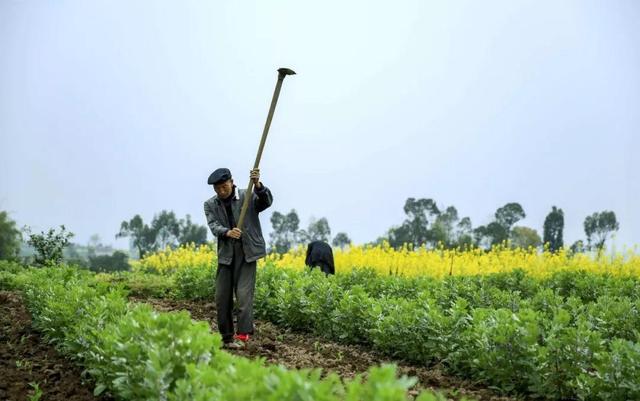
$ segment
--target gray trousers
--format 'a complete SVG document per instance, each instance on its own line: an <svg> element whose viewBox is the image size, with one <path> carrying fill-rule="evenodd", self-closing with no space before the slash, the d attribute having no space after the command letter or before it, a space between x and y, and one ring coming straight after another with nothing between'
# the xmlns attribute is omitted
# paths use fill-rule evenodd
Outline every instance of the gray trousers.
<svg viewBox="0 0 640 401"><path fill-rule="evenodd" d="M233 258L230 265L219 264L216 277L216 300L218 328L224 342L229 342L233 340L234 330L233 314L234 302L234 292L238 306L237 333L253 334L253 305L256 276L256 262L246 263L241 241L233 240Z"/></svg>

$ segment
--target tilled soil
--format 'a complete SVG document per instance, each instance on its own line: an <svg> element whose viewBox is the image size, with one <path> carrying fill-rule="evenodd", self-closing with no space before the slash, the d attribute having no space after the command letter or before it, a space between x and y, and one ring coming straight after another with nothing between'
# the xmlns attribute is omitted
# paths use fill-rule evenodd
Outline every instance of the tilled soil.
<svg viewBox="0 0 640 401"><path fill-rule="evenodd" d="M23 303L22 298L17 293L0 291L0 400L24 401L36 396L36 385L42 392L40 400L65 401L112 400L106 396L95 397L92 392L93 386L89 383L83 383L81 376L81 370L71 361L59 354L52 345L48 344L31 326L31 318Z"/></svg>
<svg viewBox="0 0 640 401"><path fill-rule="evenodd" d="M386 363L393 363L397 365L399 374L416 377L419 382L410 390L410 394L415 395L422 389L440 390L452 399L459 399L465 396L482 401L513 401L517 398L501 396L489 389L476 385L471 382L445 374L440 366L426 367L395 360L360 346L343 345L310 335L291 332L264 321L255 321L255 333L246 349L232 351L235 353L249 358L264 357L268 363L283 365L288 368L321 368L324 373L334 372L343 378L352 378L357 374L362 374L371 367ZM160 311L188 310L194 320L207 321L213 332L217 331L215 304L204 301L178 301L163 299L146 299L131 297L131 301L148 303Z"/></svg>

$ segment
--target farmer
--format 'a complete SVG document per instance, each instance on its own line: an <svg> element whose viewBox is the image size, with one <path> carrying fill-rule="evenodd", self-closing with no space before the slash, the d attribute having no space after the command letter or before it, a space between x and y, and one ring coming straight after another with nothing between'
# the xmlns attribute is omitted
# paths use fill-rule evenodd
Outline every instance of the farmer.
<svg viewBox="0 0 640 401"><path fill-rule="evenodd" d="M212 185L216 195L204 202L204 209L208 225L218 241L218 265L215 292L218 328L223 340L225 348L235 349L244 348L253 332L253 305L256 274L256 261L267 254L258 214L270 206L273 199L270 190L261 183L259 169L254 169L249 173L254 185L254 192L248 206L242 232L236 225L246 192L237 188L234 184L231 173L228 168L219 168L210 175L207 182ZM237 330L234 335L233 309L234 305L234 292L238 305Z"/></svg>
<svg viewBox="0 0 640 401"><path fill-rule="evenodd" d="M319 267L321 271L327 275L331 274L335 274L334 260L331 246L325 242L321 241L313 241L308 245L306 254L305 265L312 267Z"/></svg>

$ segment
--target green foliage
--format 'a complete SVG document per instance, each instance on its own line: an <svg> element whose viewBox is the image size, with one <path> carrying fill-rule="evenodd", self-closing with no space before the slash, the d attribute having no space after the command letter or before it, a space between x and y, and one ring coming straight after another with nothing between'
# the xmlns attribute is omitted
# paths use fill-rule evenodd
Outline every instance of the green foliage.
<svg viewBox="0 0 640 401"><path fill-rule="evenodd" d="M187 214L185 219L179 221L180 227L180 234L178 240L178 244L188 244L192 243L198 245L202 245L207 243L207 227L203 225L194 224L191 220L191 216Z"/></svg>
<svg viewBox="0 0 640 401"><path fill-rule="evenodd" d="M215 295L215 277L216 271L211 264L209 267L203 268L179 269L173 276L174 285L173 292L173 296L178 299L198 300L203 299L214 299Z"/></svg>
<svg viewBox="0 0 640 401"><path fill-rule="evenodd" d="M575 398L582 390L599 388L593 375L600 357L611 352L610 348L617 338L638 342L639 336L640 283L638 279L580 272L561 272L543 280L534 279L521 270L484 276L449 277L443 280L376 275L373 271L364 269L325 278L309 272L284 271L271 266L259 270L256 306L258 315L286 327L313 332L317 335L349 343L369 344L387 354L427 365L441 363L453 373L481 381L505 393L528 394L550 400ZM608 399L595 394L591 399Z"/></svg>
<svg viewBox="0 0 640 401"><path fill-rule="evenodd" d="M595 356L605 351L600 334L590 329L584 321L580 321L575 327L571 325L572 318L566 310L558 310L552 318L544 336L543 344L539 347L534 366L535 370L530 379L530 391L542 395L545 399L556 400L562 400L574 398L577 393L583 388L579 378L594 368Z"/></svg>
<svg viewBox="0 0 640 401"><path fill-rule="evenodd" d="M594 246L598 250L602 250L608 236L619 229L619 224L613 211L604 211L600 212L596 212L591 215L586 217L584 223L584 229L587 239L588 247Z"/></svg>
<svg viewBox="0 0 640 401"><path fill-rule="evenodd" d="M576 240L570 247L570 251L574 254L579 253L583 253L585 252L586 248L583 241L581 240Z"/></svg>
<svg viewBox="0 0 640 401"><path fill-rule="evenodd" d="M476 309L473 314L472 327L467 335L464 347L470 347L468 354L473 357L470 362L470 369L477 378L486 382L503 392L522 392L526 391L529 379L534 371L535 367L535 359L538 349L537 341L540 334L540 328L538 324L539 316L534 310L525 309L517 313L504 309L490 310L484 309Z"/></svg>
<svg viewBox="0 0 640 401"><path fill-rule="evenodd" d="M131 237L133 246L138 250L139 256L140 258L144 257L147 253L155 251L157 249L155 240L156 234L148 225L144 223L142 218L140 215L136 215L129 221L123 221L121 224L120 231L116 234L116 238Z"/></svg>
<svg viewBox="0 0 640 401"><path fill-rule="evenodd" d="M73 233L66 231L65 226L61 224L59 232L51 228L46 234L42 232L38 234L29 233L29 237L28 244L34 247L36 251L35 264L41 266L52 266L60 264L63 259L63 249L69 244L69 240L75 235Z"/></svg>
<svg viewBox="0 0 640 401"><path fill-rule="evenodd" d="M111 255L107 255L93 256L89 257L89 266L92 271L99 272L103 272L126 271L130 270L130 266L128 262L128 255L121 251L116 251Z"/></svg>
<svg viewBox="0 0 640 401"><path fill-rule="evenodd" d="M511 238L513 225L527 216L519 203L512 202L506 204L502 207L497 209L495 213L495 217L494 221L485 226L479 226L474 231L476 242L479 245L489 249L491 246L501 244Z"/></svg>
<svg viewBox="0 0 640 401"><path fill-rule="evenodd" d="M640 340L640 301L634 301L626 297L607 295L599 297L595 302L585 305L585 314L592 328L600 333L606 338L616 338L634 341Z"/></svg>
<svg viewBox="0 0 640 401"><path fill-rule="evenodd" d="M265 366L263 360L254 361L230 355L220 350L221 340L219 335L210 333L207 322L193 322L187 312L158 313L147 305L129 305L121 288L95 281L90 274L67 266L54 269L31 270L22 286L35 326L62 350L82 364L96 382L95 395L108 391L117 399L148 400L274 400L290 399L303 400L396 401L407 400L407 390L415 383L415 379L396 378L396 368L391 365L371 368L366 374L367 380L363 381L361 376L343 382L334 373L322 379L320 370L289 371L280 366ZM419 395L419 400L443 400L440 394L426 393Z"/></svg>
<svg viewBox="0 0 640 401"><path fill-rule="evenodd" d="M101 342L102 353L109 356L110 363L97 365L90 370L99 383L110 385L112 391L125 399L165 399L177 380L185 376L187 364L206 363L212 359L214 350L220 347L221 343L219 336L212 335L206 322L192 322L187 312L156 313L149 305L138 305L123 317L105 328Z"/></svg>
<svg viewBox="0 0 640 401"><path fill-rule="evenodd" d="M337 337L336 339L343 342L359 344L366 344L370 343L369 333L377 315L378 309L362 286L356 285L342 293L342 297L338 298L330 318L333 323L333 331Z"/></svg>
<svg viewBox="0 0 640 401"><path fill-rule="evenodd" d="M17 275L27 270L20 264L16 262L7 260L0 260L0 290L14 290L17 286Z"/></svg>
<svg viewBox="0 0 640 401"><path fill-rule="evenodd" d="M563 210L553 206L551 212L546 217L543 226L543 243L549 245L549 249L551 252L555 252L563 248L564 215Z"/></svg>
<svg viewBox="0 0 640 401"><path fill-rule="evenodd" d="M170 297L175 290L175 282L173 276L169 276L157 274L147 274L139 272L119 272L105 276L101 276L101 280L104 280L109 283L122 285L131 295L146 298L161 298Z"/></svg>
<svg viewBox="0 0 640 401"><path fill-rule="evenodd" d="M276 322L282 325L297 330L309 330L312 326L311 316L307 311L309 304L308 296L311 283L313 279L311 275L302 275L293 280L282 283L281 287L274 291L275 296L274 301L276 304Z"/></svg>
<svg viewBox="0 0 640 401"><path fill-rule="evenodd" d="M440 212L434 199L422 199L408 198L405 203L404 207L404 211L407 217L400 227L390 229L389 234L389 241L392 246L397 248L406 243L413 244L416 248L428 242L433 242L433 235L432 226Z"/></svg>
<svg viewBox="0 0 640 401"><path fill-rule="evenodd" d="M504 226L494 221L485 226L479 226L474 230L475 240L478 245L488 249L492 246L501 244L509 239L509 233Z"/></svg>
<svg viewBox="0 0 640 401"><path fill-rule="evenodd" d="M29 401L39 401L43 393L42 390L37 382L30 382L29 385L32 388L31 393L28 398Z"/></svg>
<svg viewBox="0 0 640 401"><path fill-rule="evenodd" d="M289 371L280 366L264 366L263 360L253 361L227 354L219 353L210 365L188 365L185 377L177 382L175 393L170 395L169 401L190 400L197 401L254 400L277 401L281 400L320 401L338 400L336 394L344 393L343 387L335 373L320 381L320 372L307 370Z"/></svg>
<svg viewBox="0 0 640 401"><path fill-rule="evenodd" d="M616 277L583 272L561 272L543 280L532 279L522 271L483 276L452 277L440 280L376 276L370 269L327 277L318 272L296 272L267 266L259 270L256 304L257 314L284 326L348 343L368 344L385 353L426 365L440 363L452 372L487 384L505 393L526 394L542 399L626 400L638 398L639 369L640 281L632 277ZM272 393L286 399L293 391L301 399L363 399L400 399L402 380L378 387L387 373L363 383L357 379L342 386L331 379L321 380L315 371L287 373L235 359L220 352L214 354L209 362L193 360L184 365L155 349L177 346L162 342L162 336L175 331L180 333L187 320L176 324L146 315L143 308L113 341L101 331L118 332L112 316L134 313L116 300L122 298L117 289L94 283L78 290L78 283L89 282L88 275L69 268L29 273L38 290L32 292L25 286L35 321L50 338L75 338L62 341L62 348L86 360L93 358L83 345L111 341L119 345L127 338L137 338L130 347L121 345L109 352L134 364L116 361L121 377L135 378L135 382L117 383L111 373L94 372L105 386L120 386L123 394L133 388L141 394L167 387L167 393L148 393L196 399L271 399ZM211 277L193 275L184 281L195 285L198 280L210 284ZM239 372L253 378L254 386L235 387L229 383L246 383ZM157 360L156 370L149 371L151 363L143 360ZM132 333L138 327L149 335ZM155 384L139 384L143 377ZM51 281L65 284L52 289ZM126 286L133 276L126 273ZM78 324L77 319L86 319L87 323ZM219 377L210 372L225 372ZM185 286L183 296L189 295Z"/></svg>
<svg viewBox="0 0 640 401"><path fill-rule="evenodd" d="M312 220L309 224L308 229L302 233L302 241L306 242L317 241L329 242L331 236L331 232L329 224L327 219L323 217L317 220L312 219Z"/></svg>
<svg viewBox="0 0 640 401"><path fill-rule="evenodd" d="M285 253L300 242L299 225L300 221L296 211L293 209L287 214L283 214L274 210L270 220L274 231L270 235L270 239L272 246L272 251L279 253Z"/></svg>
<svg viewBox="0 0 640 401"><path fill-rule="evenodd" d="M450 328L450 321L444 313L432 299L400 299L382 299L375 309L378 313L378 319L374 321L373 327L368 330L374 347L395 356L418 363L429 364L436 360L444 360L447 350L447 333ZM384 309L384 313L380 312Z"/></svg>
<svg viewBox="0 0 640 401"><path fill-rule="evenodd" d="M510 233L513 225L522 219L526 217L526 215L522 207L519 203L514 202L505 204L503 207L497 209L495 213L495 222L499 224L508 233Z"/></svg>
<svg viewBox="0 0 640 401"><path fill-rule="evenodd" d="M525 249L532 248L536 248L542 245L542 240L538 234L537 231L531 228L522 226L517 226L512 229L511 234L511 243L512 247L516 247Z"/></svg>
<svg viewBox="0 0 640 401"><path fill-rule="evenodd" d="M387 238L391 246L398 248L406 244L411 244L415 247L426 245L433 247L440 246L448 248L471 246L473 241L471 221L469 217L460 218L457 210L453 205L440 210L433 199L423 199L407 198L404 207L404 211L407 217L400 226L392 227L388 232Z"/></svg>
<svg viewBox="0 0 640 401"><path fill-rule="evenodd" d="M24 266L19 263L15 261L5 260L0 260L0 272L4 272L12 274L16 274L22 272L25 268Z"/></svg>
<svg viewBox="0 0 640 401"><path fill-rule="evenodd" d="M13 260L17 259L20 250L21 236L21 232L16 227L16 223L11 219L6 211L0 211L0 260Z"/></svg>
<svg viewBox="0 0 640 401"><path fill-rule="evenodd" d="M173 211L169 211L163 210L152 219L151 225L145 224L141 216L136 214L130 221L123 221L116 238L131 237L140 257L144 257L147 253L154 252L160 249L164 250L167 246L174 247L181 245L191 243L198 245L205 244L206 240L207 230L206 226L202 226L192 223L190 215L186 215L186 219L178 219Z"/></svg>
<svg viewBox="0 0 640 401"><path fill-rule="evenodd" d="M636 400L640 399L640 343L616 339L611 342L611 351L596 354L595 370L584 374L580 376L581 386L579 393L581 399L590 400L595 400L599 399L617 401Z"/></svg>
<svg viewBox="0 0 640 401"><path fill-rule="evenodd" d="M335 247L343 248L351 244L351 240L346 233L342 232L338 232L340 233L337 233L332 241L332 245Z"/></svg>

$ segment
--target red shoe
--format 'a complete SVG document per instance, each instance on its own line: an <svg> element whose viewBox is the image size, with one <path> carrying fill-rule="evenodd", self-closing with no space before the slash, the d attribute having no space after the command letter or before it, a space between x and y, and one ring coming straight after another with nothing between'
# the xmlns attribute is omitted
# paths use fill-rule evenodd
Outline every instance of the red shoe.
<svg viewBox="0 0 640 401"><path fill-rule="evenodd" d="M237 340L241 341L245 343L249 341L250 337L250 335L245 333L239 333L235 335L234 334L234 339Z"/></svg>

